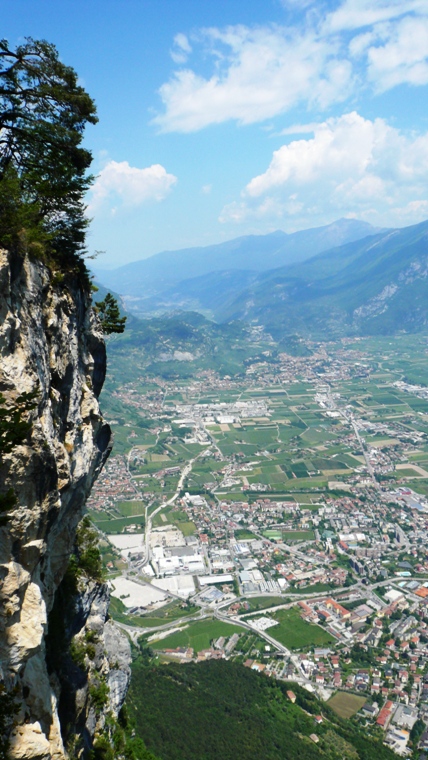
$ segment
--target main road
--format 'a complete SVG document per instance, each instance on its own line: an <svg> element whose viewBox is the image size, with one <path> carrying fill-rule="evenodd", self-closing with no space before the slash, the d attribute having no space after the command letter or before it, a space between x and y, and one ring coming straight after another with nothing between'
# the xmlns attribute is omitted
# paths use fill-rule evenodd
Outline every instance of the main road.
<svg viewBox="0 0 428 760"><path fill-rule="evenodd" d="M145 557L141 566L142 568L149 563L151 558L150 553L150 536L153 518L160 512L175 502L179 496L186 478L191 471L194 463L198 458L206 453L211 447L211 446L202 451L185 465L181 473L174 495L167 501L163 503L158 507L148 516L148 508L146 508L145 536L144 541L145 553Z"/></svg>

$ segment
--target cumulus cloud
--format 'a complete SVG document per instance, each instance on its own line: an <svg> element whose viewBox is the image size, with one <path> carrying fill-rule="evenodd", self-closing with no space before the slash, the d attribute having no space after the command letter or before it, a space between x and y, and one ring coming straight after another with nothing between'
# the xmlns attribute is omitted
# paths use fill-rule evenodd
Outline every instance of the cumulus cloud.
<svg viewBox="0 0 428 760"><path fill-rule="evenodd" d="M286 26L266 25L251 28L243 25L205 29L192 36L192 47L184 33L175 37L172 54L174 62L187 65L176 70L159 91L165 111L154 118L154 122L162 131L192 132L213 124L234 120L243 125L264 121L302 105L320 110L355 96L361 88L371 87L375 92L387 90L401 83L420 85L428 82L428 5L426 0L343 0L333 12L321 14L311 0L302 7L311 6L303 24L302 17ZM211 66L211 73L202 75L197 63L188 66L188 58L202 52L204 69ZM296 7L296 0L282 0L285 7Z"/></svg>
<svg viewBox="0 0 428 760"><path fill-rule="evenodd" d="M192 50L192 49L187 36L182 33L178 33L174 38L174 46L170 53L172 59L175 63L179 64L183 64L187 61L188 57Z"/></svg>
<svg viewBox="0 0 428 760"><path fill-rule="evenodd" d="M385 44L369 47L367 52L368 62L368 76L377 91L385 91L399 84L406 83L414 85L423 85L428 83L428 16L426 19L420 18L408 18L404 19L392 29Z"/></svg>
<svg viewBox="0 0 428 760"><path fill-rule="evenodd" d="M310 34L299 34L296 30L276 27L260 27L255 29L239 26L224 30L214 29L205 30L202 36L215 60L215 70L211 77L205 78L191 69L178 70L159 90L166 109L165 113L156 117L153 121L164 131L192 132L212 124L234 119L243 124L250 124L276 115L304 101L319 102L323 107L346 98L350 85L351 67L347 60L334 60L334 44L317 38Z"/></svg>
<svg viewBox="0 0 428 760"><path fill-rule="evenodd" d="M243 190L241 200L225 207L219 217L222 222L240 221L275 215L279 218L299 215L304 211L317 215L357 213L366 218L392 214L393 209L407 208L408 215L419 220L426 217L428 177L428 134L407 136L381 119L369 120L354 112L313 125L313 138L292 141L274 152L270 164L264 173L253 178Z"/></svg>
<svg viewBox="0 0 428 760"><path fill-rule="evenodd" d="M345 0L338 8L327 16L322 28L324 33L359 29L402 17L410 13L426 13L427 9L425 0Z"/></svg>
<svg viewBox="0 0 428 760"><path fill-rule="evenodd" d="M110 160L98 175L92 189L91 199L88 207L89 213L94 213L107 202L114 203L117 209L117 204L129 207L136 207L148 201L161 201L167 196L173 185L177 182L177 178L172 174L167 173L164 167L158 164L142 169L130 166L127 161L119 162Z"/></svg>

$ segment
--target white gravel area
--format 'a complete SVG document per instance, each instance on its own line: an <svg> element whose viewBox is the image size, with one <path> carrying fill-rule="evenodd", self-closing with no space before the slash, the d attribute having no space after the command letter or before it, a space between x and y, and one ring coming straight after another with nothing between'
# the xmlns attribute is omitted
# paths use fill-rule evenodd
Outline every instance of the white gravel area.
<svg viewBox="0 0 428 760"><path fill-rule="evenodd" d="M137 606L141 606L145 607L151 604L165 600L167 595L159 589L154 588L149 585L142 585L124 577L118 577L111 581L112 587L111 595L120 599L127 608Z"/></svg>

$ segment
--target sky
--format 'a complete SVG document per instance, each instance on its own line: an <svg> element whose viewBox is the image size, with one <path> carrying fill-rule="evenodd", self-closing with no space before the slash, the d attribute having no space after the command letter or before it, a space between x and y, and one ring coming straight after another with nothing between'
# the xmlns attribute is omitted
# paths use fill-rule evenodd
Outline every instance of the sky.
<svg viewBox="0 0 428 760"><path fill-rule="evenodd" d="M376 226L401 227L428 219L428 0L219 0L7 0L2 0L1 35L14 47L27 36L55 43L61 59L78 72L80 81L97 103L99 123L86 129L85 144L93 153L93 171L97 178L87 199L91 223L88 239L88 252L102 251L96 267L110 268L166 250L207 245L250 234L265 234L279 229L289 232L324 225L343 217L359 218Z"/></svg>

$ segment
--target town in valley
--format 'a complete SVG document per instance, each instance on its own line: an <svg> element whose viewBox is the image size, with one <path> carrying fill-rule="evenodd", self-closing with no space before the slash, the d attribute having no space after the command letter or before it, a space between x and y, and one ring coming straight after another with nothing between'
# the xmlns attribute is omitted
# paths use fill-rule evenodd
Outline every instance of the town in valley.
<svg viewBox="0 0 428 760"><path fill-rule="evenodd" d="M177 358L191 369L183 379L142 374L111 385L102 404L116 439L114 452L93 490L87 510L101 535L102 554L111 588L111 614L148 653L159 662L231 659L274 678L295 682L316 693L343 717L355 716L369 731L382 732L384 742L402 756L410 755L409 743L428 749L428 555L426 544L428 525L428 390L426 386L428 343L426 336L400 336L388 338L345 338L333 343L302 343L302 350L292 353L274 351L264 336L254 337L254 360L248 359L243 372L235 376L192 365L192 357Z"/></svg>

